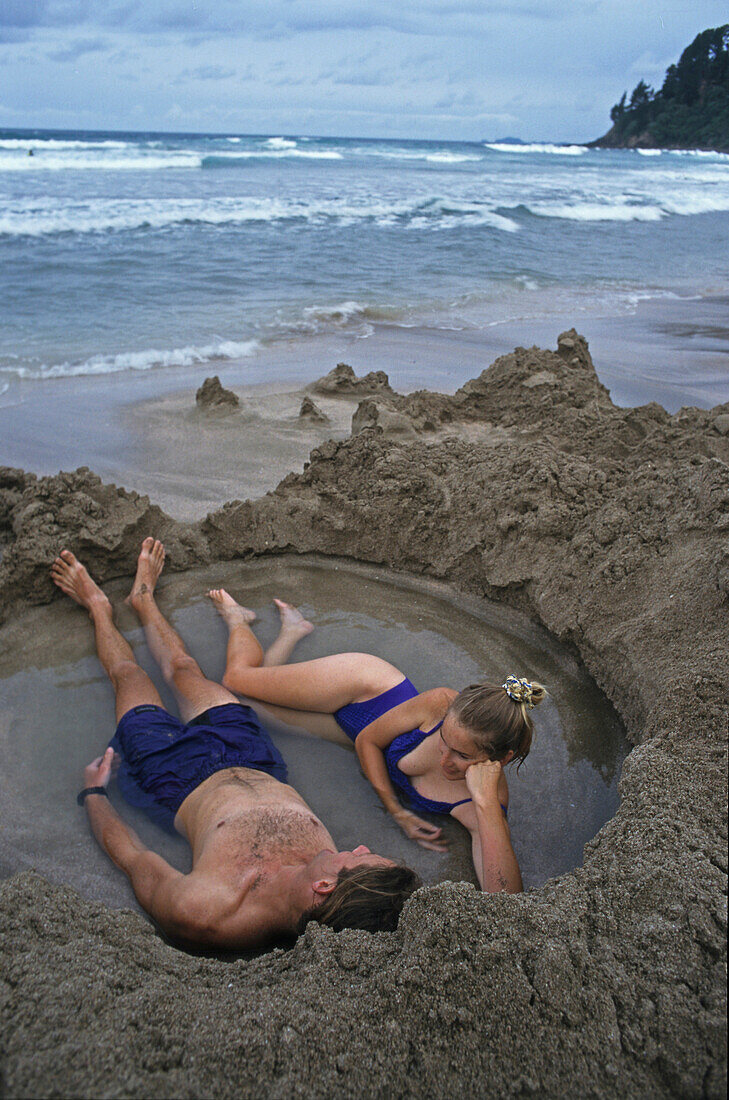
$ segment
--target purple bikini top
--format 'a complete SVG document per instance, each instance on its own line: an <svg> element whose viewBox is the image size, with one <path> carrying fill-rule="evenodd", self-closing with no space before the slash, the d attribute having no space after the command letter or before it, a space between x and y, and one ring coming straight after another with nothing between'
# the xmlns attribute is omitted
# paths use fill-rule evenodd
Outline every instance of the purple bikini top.
<svg viewBox="0 0 729 1100"><path fill-rule="evenodd" d="M400 760L419 745L422 741L440 728L443 720L429 731L423 731L418 728L404 733L396 737L385 750L385 759L388 773L394 785L405 794L412 809L425 812L445 814L450 814L455 807L471 801L467 798L451 803L430 799L419 793L398 766Z"/></svg>

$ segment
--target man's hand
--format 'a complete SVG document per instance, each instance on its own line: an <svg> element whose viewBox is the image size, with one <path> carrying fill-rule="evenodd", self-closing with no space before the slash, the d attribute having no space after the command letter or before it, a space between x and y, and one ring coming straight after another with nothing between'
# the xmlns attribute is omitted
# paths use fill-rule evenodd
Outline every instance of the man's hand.
<svg viewBox="0 0 729 1100"><path fill-rule="evenodd" d="M497 761L483 761L470 765L465 774L465 780L470 794L474 802L484 804L494 801L498 802L498 786L502 771L502 764Z"/></svg>
<svg viewBox="0 0 729 1100"><path fill-rule="evenodd" d="M427 849L437 851L447 851L447 843L442 837L442 830L438 827L429 823L407 810L399 810L392 815L402 829L409 838L414 840L421 846Z"/></svg>
<svg viewBox="0 0 729 1100"><path fill-rule="evenodd" d="M97 758L84 769L84 788L100 786L106 787L110 779L114 754L114 750L109 746L103 755Z"/></svg>

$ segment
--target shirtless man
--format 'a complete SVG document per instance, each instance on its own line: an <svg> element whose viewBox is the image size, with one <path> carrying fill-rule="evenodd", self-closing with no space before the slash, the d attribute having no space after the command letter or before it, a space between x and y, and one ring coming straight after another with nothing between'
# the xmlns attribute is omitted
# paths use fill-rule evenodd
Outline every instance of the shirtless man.
<svg viewBox="0 0 729 1100"><path fill-rule="evenodd" d="M113 622L110 602L71 551L63 550L50 571L55 584L91 614L98 656L115 689L117 732L107 751L85 769L79 801L86 809L95 838L115 864L126 873L141 905L172 940L231 949L249 949L301 931L310 918L339 928L394 929L404 901L421 883L415 873L362 847L339 853L330 834L294 789L286 784L286 765L252 710L219 684L207 679L155 604L154 589L164 564L164 547L149 537L142 544L136 577L128 601L143 625L148 645L177 701L182 722L163 709L160 696ZM161 824L179 831L190 843L193 854L192 872L184 875L144 845L111 806L106 794L116 748L121 758L118 780L125 797Z"/></svg>

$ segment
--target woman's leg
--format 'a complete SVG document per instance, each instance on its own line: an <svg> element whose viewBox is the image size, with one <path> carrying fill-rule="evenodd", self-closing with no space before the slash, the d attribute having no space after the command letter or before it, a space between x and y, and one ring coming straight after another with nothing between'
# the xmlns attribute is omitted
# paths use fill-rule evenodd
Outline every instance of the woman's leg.
<svg viewBox="0 0 729 1100"><path fill-rule="evenodd" d="M280 613L281 624L278 636L264 653L262 664L266 666L276 666L286 664L298 642L313 630L313 624L306 619L296 607L279 599L273 599Z"/></svg>
<svg viewBox="0 0 729 1100"><path fill-rule="evenodd" d="M372 655L360 653L344 653L289 665L263 665L263 650L249 627L255 616L252 612L242 607L222 588L208 593L229 629L226 671L222 681L227 688L254 699L293 709L331 713L350 703L368 700L395 686L404 679L404 674L387 661Z"/></svg>

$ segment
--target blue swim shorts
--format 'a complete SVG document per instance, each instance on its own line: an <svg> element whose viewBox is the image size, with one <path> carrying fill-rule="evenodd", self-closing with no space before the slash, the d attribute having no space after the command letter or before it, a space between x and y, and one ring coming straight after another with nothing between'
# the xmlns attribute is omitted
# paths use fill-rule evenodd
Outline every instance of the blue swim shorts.
<svg viewBox="0 0 729 1100"><path fill-rule="evenodd" d="M251 708L242 704L232 703L212 707L185 724L158 705L142 705L132 708L123 715L110 744L122 758L117 778L121 792L130 804L144 810L152 820L169 831L174 831L174 818L184 799L205 780L218 771L234 767L244 767L265 772L282 782L286 782L287 770L284 760Z"/></svg>

